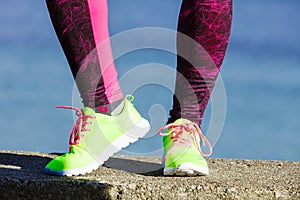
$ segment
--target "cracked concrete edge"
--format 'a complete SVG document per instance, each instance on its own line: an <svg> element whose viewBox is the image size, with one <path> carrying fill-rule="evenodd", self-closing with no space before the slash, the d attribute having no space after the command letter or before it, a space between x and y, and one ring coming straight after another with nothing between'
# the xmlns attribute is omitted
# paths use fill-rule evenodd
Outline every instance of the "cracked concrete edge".
<svg viewBox="0 0 300 200"><path fill-rule="evenodd" d="M161 172L160 157L126 156L116 156L107 161L104 165L94 172L85 176L65 177L50 176L45 173L43 168L48 161L52 159L56 155L45 154L37 152L22 152L0 151L0 199L300 199L300 178L299 176L300 162L272 161L242 160L220 159L207 159L212 169L212 175L205 177L162 177Z"/></svg>

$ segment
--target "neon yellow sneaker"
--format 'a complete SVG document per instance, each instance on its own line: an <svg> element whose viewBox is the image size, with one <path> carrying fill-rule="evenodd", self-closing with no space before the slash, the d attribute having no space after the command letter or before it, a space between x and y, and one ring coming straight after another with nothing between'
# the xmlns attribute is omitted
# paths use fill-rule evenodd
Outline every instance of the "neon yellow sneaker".
<svg viewBox="0 0 300 200"><path fill-rule="evenodd" d="M159 129L158 134L163 136L164 155L162 161L164 168L164 175L192 176L199 175L208 175L209 171L208 168L207 163L203 156L207 156L211 155L212 151L211 146L206 138L202 133L198 125L186 119L179 119L172 123L167 125ZM210 149L208 154L204 154L201 149L200 144L200 138L202 139L203 145L207 144ZM164 134L163 131L167 131Z"/></svg>
<svg viewBox="0 0 300 200"><path fill-rule="evenodd" d="M89 173L96 169L106 161L111 156L123 148L136 141L141 137L145 136L150 128L149 122L146 119L142 118L131 102L133 100L133 96L128 96L124 98L123 109L120 114L113 116L105 115L100 113L96 113L92 108L85 107L81 110L77 108L65 106L60 106L57 108L62 108L76 110L76 114L78 118L73 127L70 134L69 148L69 152L63 155L57 157L47 164L45 168L47 173L57 175L64 175L69 176Z"/></svg>

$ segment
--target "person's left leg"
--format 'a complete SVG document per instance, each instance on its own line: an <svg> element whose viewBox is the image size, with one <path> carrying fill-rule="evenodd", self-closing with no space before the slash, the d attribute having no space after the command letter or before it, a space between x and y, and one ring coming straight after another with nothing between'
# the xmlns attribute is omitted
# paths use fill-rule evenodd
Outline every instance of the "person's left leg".
<svg viewBox="0 0 300 200"><path fill-rule="evenodd" d="M231 0L183 0L179 16L177 42L177 71L175 91L173 102L173 107L171 111L167 126L162 129L169 129L163 138L165 155L164 162L164 172L166 175L179 174L179 175L186 174L190 175L201 174L208 174L208 168L199 144L200 139L209 144L198 126L200 125L207 105L226 52L231 28L232 14L232 4Z"/></svg>

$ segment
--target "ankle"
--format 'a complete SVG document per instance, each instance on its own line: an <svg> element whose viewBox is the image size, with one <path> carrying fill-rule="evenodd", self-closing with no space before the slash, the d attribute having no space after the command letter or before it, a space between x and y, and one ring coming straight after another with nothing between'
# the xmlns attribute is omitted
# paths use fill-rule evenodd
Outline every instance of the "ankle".
<svg viewBox="0 0 300 200"><path fill-rule="evenodd" d="M120 112L121 114L122 108L123 110L124 100L122 99L119 100L109 104L104 105L94 108L94 110L96 113L100 113L113 116L118 115Z"/></svg>

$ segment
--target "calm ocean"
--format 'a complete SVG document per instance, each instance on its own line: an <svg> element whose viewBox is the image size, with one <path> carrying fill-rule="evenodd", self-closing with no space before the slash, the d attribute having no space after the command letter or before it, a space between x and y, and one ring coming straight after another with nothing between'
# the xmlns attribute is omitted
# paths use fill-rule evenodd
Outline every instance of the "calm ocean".
<svg viewBox="0 0 300 200"><path fill-rule="evenodd" d="M226 89L227 103L226 119L223 130L214 148L213 157L249 159L275 159L295 161L300 161L300 40L299 11L300 1L296 0L253 0L251 1L234 1L234 16L232 33L228 52L221 71L221 75ZM73 80L66 60L57 40L50 22L44 1L28 0L11 0L1 2L0 13L0 124L1 128L0 139L0 149L51 152L62 152L67 150L68 134L73 123L72 113L68 111L55 109L55 105L72 105L78 98L73 98ZM150 1L128 0L124 1L109 0L110 14L110 33L114 35L133 28L152 27L162 27L175 30L180 1L170 0L154 0ZM121 153L156 155L161 155L161 138L156 135L156 130L165 123L168 111L171 107L172 91L155 81L151 84L144 84L134 92L136 98L134 102L143 115L151 121L152 128L148 136ZM151 63L157 63L174 69L175 63L175 55L164 51L147 49L131 52L117 59L116 64L120 78L127 76L130 70L142 65L146 67ZM153 71L153 74L139 74L132 82L144 80L153 75L159 80L169 78L171 82L175 79ZM209 106L204 121L203 127L204 133L208 128L211 117L211 106ZM118 43L113 43L114 51L118 49ZM124 83L124 92L128 89Z"/></svg>

